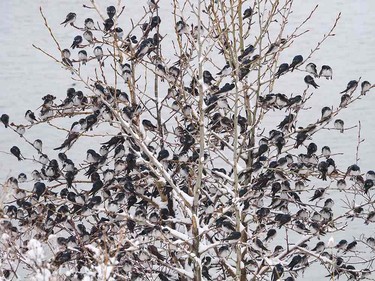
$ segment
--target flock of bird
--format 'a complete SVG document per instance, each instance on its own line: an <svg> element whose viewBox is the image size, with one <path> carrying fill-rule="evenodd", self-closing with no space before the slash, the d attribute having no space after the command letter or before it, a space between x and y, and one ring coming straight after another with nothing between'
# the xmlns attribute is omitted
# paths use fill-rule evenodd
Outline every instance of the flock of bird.
<svg viewBox="0 0 375 281"><path fill-rule="evenodd" d="M335 226L332 198L328 197L330 186L311 189L310 178L335 181L339 190L353 188L364 196L370 194L375 180L375 172L371 170L364 175L355 163L342 172L338 168L329 147L307 142L322 125L331 121L334 110L324 106L319 121L304 128L296 126L296 115L306 101L303 95L291 96L270 93L259 97L257 103L263 109L286 109L290 112L278 125L249 149L251 153L245 161L252 161L250 168L238 170L239 190L236 198L233 189L233 171L213 164L212 155L228 149L233 138L234 121L237 120L241 135L248 135L251 129L247 118L239 115L234 119L228 98L236 87L235 80L220 86L220 82L224 77L237 75L240 82L259 64L260 56L254 55L255 47L249 44L238 57L239 73L234 74L233 63L228 61L216 76L204 69L202 81L193 76L188 86L175 84L184 72L183 62L168 68L160 59L150 59L160 43L159 34L149 37L149 33L160 25L162 19L154 13L160 6L151 0L149 4L151 20L141 26L143 34L139 41L135 35L124 36L124 30L116 25L118 12L114 6L109 6L102 28L89 17L84 22L84 28L75 27L77 15L70 12L61 25L71 25L84 32L74 38L71 49L80 49L77 60L73 60L69 49L62 50L62 64L72 69L77 62L85 64L92 59L84 48L93 45L94 58L104 67L105 53L100 43L105 44L94 36L94 32L103 32L105 37L120 41L122 50L129 58L129 62L121 65L121 74L127 84L132 83L133 65L149 58L155 65L155 73L172 85L167 97L173 101L170 107L175 114L181 117L173 132L169 132L176 140L174 145L147 143L147 152L139 145L139 140L128 132L122 131L101 143L98 149L89 148L82 163L74 163L68 154L74 153L74 144L88 133L95 132L100 124L118 120L113 109L140 134L156 136L163 130L151 120L142 117L144 109L130 101L127 93L98 81L94 83L88 94L70 87L60 105L52 94L45 95L37 117L30 109L24 115L30 125L15 125L6 113L0 117L1 122L26 139L26 128L59 117L85 116L72 123L65 139L54 149L59 152L55 160L43 148L43 142L39 139L29 143L37 153L33 165L40 165L31 174L31 180L24 172L6 182L14 191L14 200L5 206L4 214L9 220L1 226L14 237L18 239L29 226L41 240L56 236L57 249L51 262L52 267L76 264L73 280L82 280L86 274L83 268L96 267L95 253L89 247L96 247L114 259L113 275L120 279L143 280L143 275L154 274L161 280L185 280L189 268L193 271L194 261L189 252L192 248L192 225L186 212L187 206L179 203L193 194L200 157L199 142L199 127L195 118L196 104L185 96L198 96L200 82L205 92L204 107L207 131L223 137L216 143L211 143L208 151L204 151L203 183L200 193L198 213L202 248L208 248L201 252L202 275L207 280L230 278L235 266L233 262L237 244L241 246L242 260L247 272L253 276L268 266L272 281L281 280L292 281L312 263L319 260L331 264L329 277L345 275L354 280L368 277L374 271L368 268L357 269L344 257L348 253L356 253L357 239L326 243L322 239L315 244L306 243L333 230ZM315 63L307 63L304 83L317 89L319 85L313 80L321 77L332 80L333 72L331 66L323 65L318 73ZM346 218L363 220L366 225L375 222L375 212L366 205L352 207ZM295 246L275 244L275 236L283 236L285 231L311 237ZM301 55L296 55L290 64L282 63L274 75L275 80L301 67L305 62ZM344 108L352 99L360 81L352 80L342 92L340 108ZM199 27L190 26L181 19L175 28L178 35L196 38ZM281 39L270 45L262 57L271 57L281 51L287 40ZM31 161L16 145L9 150L19 161ZM162 181L151 157L155 159L172 179ZM372 86L367 80L361 83L361 95L365 95ZM335 129L344 132L344 123L340 118L334 122ZM365 244L375 250L375 237L367 236ZM244 11L243 19L251 19L253 11L250 7ZM240 210L241 228L236 222L236 210ZM294 155L295 149L303 149L307 152ZM307 189L314 192L310 198L306 197ZM26 189L33 180L33 189ZM273 264L266 260L277 260ZM292 142L292 148L286 148Z"/></svg>

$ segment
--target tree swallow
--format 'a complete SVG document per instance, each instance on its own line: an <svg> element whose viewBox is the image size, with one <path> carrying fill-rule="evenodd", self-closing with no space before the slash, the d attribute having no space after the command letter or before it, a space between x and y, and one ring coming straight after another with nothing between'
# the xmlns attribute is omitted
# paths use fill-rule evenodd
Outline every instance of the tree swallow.
<svg viewBox="0 0 375 281"><path fill-rule="evenodd" d="M20 162L23 158L24 159L22 155L21 154L20 150L17 146L13 146L10 150L10 151Z"/></svg>
<svg viewBox="0 0 375 281"><path fill-rule="evenodd" d="M86 30L83 34L83 38L89 42L90 44L93 43L93 34L90 30Z"/></svg>
<svg viewBox="0 0 375 281"><path fill-rule="evenodd" d="M37 121L35 117L34 112L30 111L32 110L27 110L25 114L25 119L31 123L32 124Z"/></svg>
<svg viewBox="0 0 375 281"><path fill-rule="evenodd" d="M109 18L105 20L103 24L104 26L104 30L108 32L108 30L109 32L114 25L114 22L112 18Z"/></svg>
<svg viewBox="0 0 375 281"><path fill-rule="evenodd" d="M84 22L85 28L88 29L93 29L94 27L94 23L93 19L89 18L86 18Z"/></svg>
<svg viewBox="0 0 375 281"><path fill-rule="evenodd" d="M292 61L292 62L289 67L291 70L292 73L294 69L302 64L303 60L303 56L302 55L298 55L294 57Z"/></svg>
<svg viewBox="0 0 375 281"><path fill-rule="evenodd" d="M347 85L346 89L344 91L340 92L340 94L347 93L350 95L354 92L358 85L358 81L354 80L351 80Z"/></svg>
<svg viewBox="0 0 375 281"><path fill-rule="evenodd" d="M308 75L306 75L304 79L305 82L308 86L311 85L316 89L320 86L316 84L312 76Z"/></svg>
<svg viewBox="0 0 375 281"><path fill-rule="evenodd" d="M332 75L333 75L332 69L331 67L327 65L323 65L319 73L319 77L325 77L328 81L328 79L332 79Z"/></svg>
<svg viewBox="0 0 375 281"><path fill-rule="evenodd" d="M81 50L78 52L78 56L80 63L81 61L83 65L86 65L87 59L87 52L85 50Z"/></svg>
<svg viewBox="0 0 375 281"><path fill-rule="evenodd" d="M253 12L252 8L250 7L246 9L245 10L243 13L243 19L250 18L252 16Z"/></svg>
<svg viewBox="0 0 375 281"><path fill-rule="evenodd" d="M74 21L75 23L76 18L76 14L72 12L70 12L66 17L65 21L62 22L61 25L64 24L65 27L68 24L73 25Z"/></svg>
<svg viewBox="0 0 375 281"><path fill-rule="evenodd" d="M279 66L278 70L275 75L277 79L278 77L279 79L279 77L287 72L288 72L289 68L289 67L288 63L283 63Z"/></svg>
<svg viewBox="0 0 375 281"><path fill-rule="evenodd" d="M343 133L344 131L344 121L340 119L336 119L334 122L334 125L335 129L340 130L340 133Z"/></svg>
<svg viewBox="0 0 375 281"><path fill-rule="evenodd" d="M79 35L75 37L71 46L72 50L73 49L77 47L79 47L83 40L82 36Z"/></svg>
<svg viewBox="0 0 375 281"><path fill-rule="evenodd" d="M1 121L4 125L6 129L9 125L9 115L5 114L2 114L0 118Z"/></svg>
<svg viewBox="0 0 375 281"><path fill-rule="evenodd" d="M93 50L94 55L100 63L101 59L102 61L103 56L103 52L102 47L98 46L96 48L95 46L94 52Z"/></svg>
<svg viewBox="0 0 375 281"><path fill-rule="evenodd" d="M318 77L317 70L317 66L313 63L309 63L305 66L307 67L305 68L307 72L314 75L314 77Z"/></svg>
<svg viewBox="0 0 375 281"><path fill-rule="evenodd" d="M116 8L113 6L108 6L106 10L107 12L108 17L111 19L113 19L113 18L116 14Z"/></svg>
<svg viewBox="0 0 375 281"><path fill-rule="evenodd" d="M363 81L361 84L361 95L365 95L370 89L372 85L371 84L371 83L367 81Z"/></svg>

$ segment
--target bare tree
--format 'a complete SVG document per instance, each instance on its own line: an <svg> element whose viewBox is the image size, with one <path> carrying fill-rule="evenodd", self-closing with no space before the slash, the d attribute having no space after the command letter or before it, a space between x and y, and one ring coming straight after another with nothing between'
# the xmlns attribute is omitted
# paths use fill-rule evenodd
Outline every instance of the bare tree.
<svg viewBox="0 0 375 281"><path fill-rule="evenodd" d="M303 26L314 16L316 8L288 35L285 31L294 1L174 1L168 2L149 0L142 17L125 21L121 14L132 9L119 3L101 10L94 0L81 8L91 10L92 18L82 19L78 13L69 13L60 27L77 32L69 49L61 46L41 9L41 15L58 51L47 50L34 46L66 70L80 87L69 88L59 103L60 90L44 96L37 115L29 109L25 115L28 124L14 124L6 113L1 116L2 123L33 149L34 154L14 146L9 150L24 166L31 165L36 169L29 175L11 176L2 187L0 262L4 279L18 279L28 275L37 280L160 280L289 280L303 279L305 270L310 267L322 267L328 280L345 276L351 280L369 278L373 272L375 237L367 233L375 219L374 199L371 188L375 179L375 171L362 172L357 163L345 168L334 162L335 155L327 145L312 142L315 134L350 130L337 115L364 96L373 86L359 77L343 85L341 97L335 105L323 105L320 116L312 117L310 98L319 91L320 80L333 78L333 70L328 64L318 68L312 61L323 42L332 36L341 14L310 53L294 55L287 63L279 60L279 55L306 33ZM43 140L30 140L28 130L36 130L42 124L47 124L50 130L66 131L66 138L51 152L43 148ZM276 93L278 79L298 79L307 86L301 94ZM365 227L361 236L335 242L334 235L346 230L354 221L362 220ZM82 152L77 146L89 140L96 145ZM360 145L362 141L359 122L356 158L358 163ZM160 17L161 9L170 9L171 17L166 20ZM311 124L300 124L301 116L311 116ZM77 56L71 55L74 48L79 50ZM279 121L280 112L285 116Z"/></svg>

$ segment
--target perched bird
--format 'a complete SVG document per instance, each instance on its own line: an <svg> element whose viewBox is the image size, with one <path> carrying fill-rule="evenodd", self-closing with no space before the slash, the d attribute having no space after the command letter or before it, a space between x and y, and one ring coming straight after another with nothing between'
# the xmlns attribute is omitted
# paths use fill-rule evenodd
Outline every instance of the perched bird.
<svg viewBox="0 0 375 281"><path fill-rule="evenodd" d="M265 241L267 241L271 240L275 237L277 233L276 229L269 229L265 238Z"/></svg>
<svg viewBox="0 0 375 281"><path fill-rule="evenodd" d="M365 95L370 89L372 87L371 83L367 81L363 81L361 84L361 95Z"/></svg>
<svg viewBox="0 0 375 281"><path fill-rule="evenodd" d="M212 81L216 81L213 77L211 73L209 71L205 70L204 72L203 70L203 82L208 85L212 85Z"/></svg>
<svg viewBox="0 0 375 281"><path fill-rule="evenodd" d="M323 107L321 111L321 119L319 120L324 121L325 121L329 119L330 118L332 113L332 109L329 107Z"/></svg>
<svg viewBox="0 0 375 281"><path fill-rule="evenodd" d="M268 49L266 53L266 55L271 55L276 53L281 49L279 48L283 45L288 41L286 39L282 38L281 39L274 43L271 43L271 44Z"/></svg>
<svg viewBox="0 0 375 281"><path fill-rule="evenodd" d="M325 191L325 189L323 188L317 188L319 189L315 190L313 197L311 197L309 201L310 201L310 202L320 198L324 195Z"/></svg>
<svg viewBox="0 0 375 281"><path fill-rule="evenodd" d="M334 128L340 131L340 133L343 133L344 131L344 121L340 119L336 119L334 122Z"/></svg>
<svg viewBox="0 0 375 281"><path fill-rule="evenodd" d="M90 30L86 30L83 34L83 38L90 43L93 43L94 37L93 38L93 34Z"/></svg>
<svg viewBox="0 0 375 281"><path fill-rule="evenodd" d="M301 55L296 55L293 59L291 64L289 66L289 70L290 68L292 73L294 69L302 64L303 60L303 56Z"/></svg>
<svg viewBox="0 0 375 281"><path fill-rule="evenodd" d="M86 18L84 22L84 25L86 29L93 29L94 27L94 23L93 19L90 18Z"/></svg>
<svg viewBox="0 0 375 281"><path fill-rule="evenodd" d="M333 75L332 69L331 67L327 65L323 65L319 73L319 77L325 77L328 81L328 79L332 79L332 75Z"/></svg>
<svg viewBox="0 0 375 281"><path fill-rule="evenodd" d="M358 81L354 80L351 80L347 85L346 89L339 93L341 94L345 93L349 93L350 96L353 92L354 92L358 85Z"/></svg>
<svg viewBox="0 0 375 281"><path fill-rule="evenodd" d="M341 240L336 244L335 248L341 250L347 249L346 248L348 243L347 240L343 239Z"/></svg>
<svg viewBox="0 0 375 281"><path fill-rule="evenodd" d="M323 252L323 251L325 248L325 242L321 241L319 241L316 245L311 251L313 251L319 253Z"/></svg>
<svg viewBox="0 0 375 281"><path fill-rule="evenodd" d="M225 241L236 240L240 239L241 235L241 232L235 231L231 233L226 237L221 240Z"/></svg>
<svg viewBox="0 0 375 281"><path fill-rule="evenodd" d="M160 161L161 161L169 157L169 151L165 149L163 149L158 153L157 160Z"/></svg>
<svg viewBox="0 0 375 281"><path fill-rule="evenodd" d="M116 14L116 8L113 6L108 6L106 10L107 14L110 19L114 19L113 18Z"/></svg>
<svg viewBox="0 0 375 281"><path fill-rule="evenodd" d="M271 281L275 281L280 280L284 272L284 268L282 264L278 263L280 264L276 264L273 269L271 277Z"/></svg>
<svg viewBox="0 0 375 281"><path fill-rule="evenodd" d="M287 63L283 63L279 66L278 70L275 75L276 78L280 78L279 77L287 72L288 72L289 68L289 64Z"/></svg>
<svg viewBox="0 0 375 281"><path fill-rule="evenodd" d="M62 25L63 23L65 27L68 24L73 25L74 21L75 23L76 17L76 13L70 12L66 17L66 19L60 24Z"/></svg>
<svg viewBox="0 0 375 281"><path fill-rule="evenodd" d="M348 175L352 177L360 175L361 171L360 172L360 167L358 165L354 164L348 167L345 177L346 176Z"/></svg>
<svg viewBox="0 0 375 281"><path fill-rule="evenodd" d="M315 83L317 82L315 82L313 77L309 75L306 75L304 79L305 83L309 86L310 85L314 87L316 89L320 86Z"/></svg>
<svg viewBox="0 0 375 281"><path fill-rule="evenodd" d="M43 144L41 140L40 139L36 139L33 143L34 148L38 150L40 153L42 150L42 146Z"/></svg>
<svg viewBox="0 0 375 281"><path fill-rule="evenodd" d="M307 67L305 68L307 72L313 75L315 76L313 77L318 77L317 68L317 66L313 63L309 63L305 66Z"/></svg>
<svg viewBox="0 0 375 281"><path fill-rule="evenodd" d="M146 119L144 119L143 121L142 119L142 124L146 130L155 131L157 128L158 127L153 124L152 123L150 120Z"/></svg>
<svg viewBox="0 0 375 281"><path fill-rule="evenodd" d="M114 22L112 18L109 18L105 20L103 24L104 26L104 30L108 32L108 30L109 32L114 25Z"/></svg>
<svg viewBox="0 0 375 281"><path fill-rule="evenodd" d="M250 44L251 45L247 46L241 54L242 55L238 56L238 59L240 62L243 61L251 55L255 50L254 46Z"/></svg>
<svg viewBox="0 0 375 281"><path fill-rule="evenodd" d="M253 13L253 11L251 7L250 7L246 9L245 10L243 13L243 19L246 19L251 17Z"/></svg>
<svg viewBox="0 0 375 281"><path fill-rule="evenodd" d="M176 24L175 28L178 35L186 34L189 33L189 29L187 24L181 19L182 20L179 20Z"/></svg>
<svg viewBox="0 0 375 281"><path fill-rule="evenodd" d="M153 46L153 39L151 38L145 38L140 44L137 50L133 59L139 59L143 58L144 55L148 54L151 50Z"/></svg>
<svg viewBox="0 0 375 281"><path fill-rule="evenodd" d="M350 101L351 98L349 94L343 94L341 97L340 105L338 106L342 107L346 107Z"/></svg>
<svg viewBox="0 0 375 281"><path fill-rule="evenodd" d="M4 125L6 129L9 125L9 115L5 114L2 114L0 118L1 121Z"/></svg>
<svg viewBox="0 0 375 281"><path fill-rule="evenodd" d="M224 86L214 93L214 95L224 94L229 92L235 88L235 84L233 83L229 84L231 83L226 83Z"/></svg>
<svg viewBox="0 0 375 281"><path fill-rule="evenodd" d="M299 264L302 260L302 256L298 254L294 256L293 257L292 259L288 265L289 269L292 270L293 270L293 268Z"/></svg>
<svg viewBox="0 0 375 281"><path fill-rule="evenodd" d="M81 61L83 65L86 65L88 56L87 57L87 52L85 50L81 50L78 52L78 56L80 63Z"/></svg>
<svg viewBox="0 0 375 281"><path fill-rule="evenodd" d="M349 251L353 251L355 248L357 244L357 241L354 240L354 241L348 244L345 250L345 252ZM374 214L375 216L375 211Z"/></svg>
<svg viewBox="0 0 375 281"><path fill-rule="evenodd" d="M96 48L95 46L94 52L93 50L94 55L99 62L102 60L103 56L103 52L102 47L98 46Z"/></svg>
<svg viewBox="0 0 375 281"><path fill-rule="evenodd" d="M72 49L79 47L83 40L82 36L79 35L75 37L71 46Z"/></svg>
<svg viewBox="0 0 375 281"><path fill-rule="evenodd" d="M30 122L32 124L37 121L35 117L34 112L30 111L32 110L27 110L25 114L25 116L26 120Z"/></svg>
<svg viewBox="0 0 375 281"><path fill-rule="evenodd" d="M230 64L227 62L223 68L222 68L220 72L217 73L217 75L221 75L225 76L229 75L232 71Z"/></svg>
<svg viewBox="0 0 375 281"><path fill-rule="evenodd" d="M13 146L10 150L10 151L20 162L23 158L23 157L21 153L19 148L17 146Z"/></svg>

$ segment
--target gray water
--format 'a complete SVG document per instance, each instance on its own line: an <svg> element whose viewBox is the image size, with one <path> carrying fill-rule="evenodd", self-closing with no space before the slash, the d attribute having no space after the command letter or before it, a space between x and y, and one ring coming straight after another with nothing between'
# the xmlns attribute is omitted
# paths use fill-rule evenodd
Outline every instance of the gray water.
<svg viewBox="0 0 375 281"><path fill-rule="evenodd" d="M35 110L41 103L41 97L49 92L62 99L68 87L75 86L68 72L49 58L33 48L31 44L36 44L57 57L61 57L43 24L38 7L42 6L52 28L63 47L70 46L72 39L78 31L67 28L61 28L60 24L68 12L78 10L81 20L92 14L81 8L83 1L77 0L34 0L30 1L18 0L0 0L0 9L2 16L0 20L0 79L1 91L0 114L8 113L14 123L26 123L23 116L27 109ZM294 11L289 20L290 24L284 34L290 33L309 13L315 5L320 4L316 14L304 27L311 31L297 40L286 52L281 55L281 59L289 62L294 55L301 54L306 57L316 44L331 27L338 13L343 13L334 35L327 40L312 60L319 66L326 63L333 68L334 76L332 81L319 80L322 89L310 100L310 105L316 106L316 110L302 118L304 122L314 122L319 116L321 107L339 104L339 92L345 89L347 82L362 76L362 80L375 81L375 55L374 51L375 39L375 19L373 15L375 1L371 0L352 1L332 0L327 1L309 0L296 0L294 6ZM360 165L363 172L375 168L375 148L375 121L375 93L374 88L366 98L359 101L348 111L342 112L338 117L344 120L347 127L357 125L360 119L362 123L361 137L366 140L359 148ZM316 142L330 146L333 152L342 152L346 155L335 159L337 164L344 168L354 163L357 137L357 130L353 129L342 134L332 131L316 135ZM14 157L6 153L12 145L18 145L25 154L31 153L30 148L21 141L18 136L5 130L1 123L0 130L0 178L2 182L11 175L15 176L22 171ZM305 73L294 74L293 79L281 77L275 85L275 91L285 93L301 93L305 87L303 80ZM64 139L65 133L47 130L45 126L25 133L30 140L38 138L46 139L44 146L46 150L53 148L56 143ZM122 27L129 23L129 15L141 16L143 12L142 5L146 5L147 0L135 1L123 1L129 8L125 10ZM360 223L342 235L350 238L362 232L363 223ZM323 276L321 272L309 272L305 276L306 281ZM167 11L169 7L162 8L161 13L162 20L170 15ZM118 1L106 1L105 6L116 3ZM172 30L173 26L167 26L165 30ZM374 235L373 229L368 228L369 233ZM85 143L81 148L85 148L91 143ZM337 236L336 241L343 237ZM279 113L279 120L283 114Z"/></svg>

